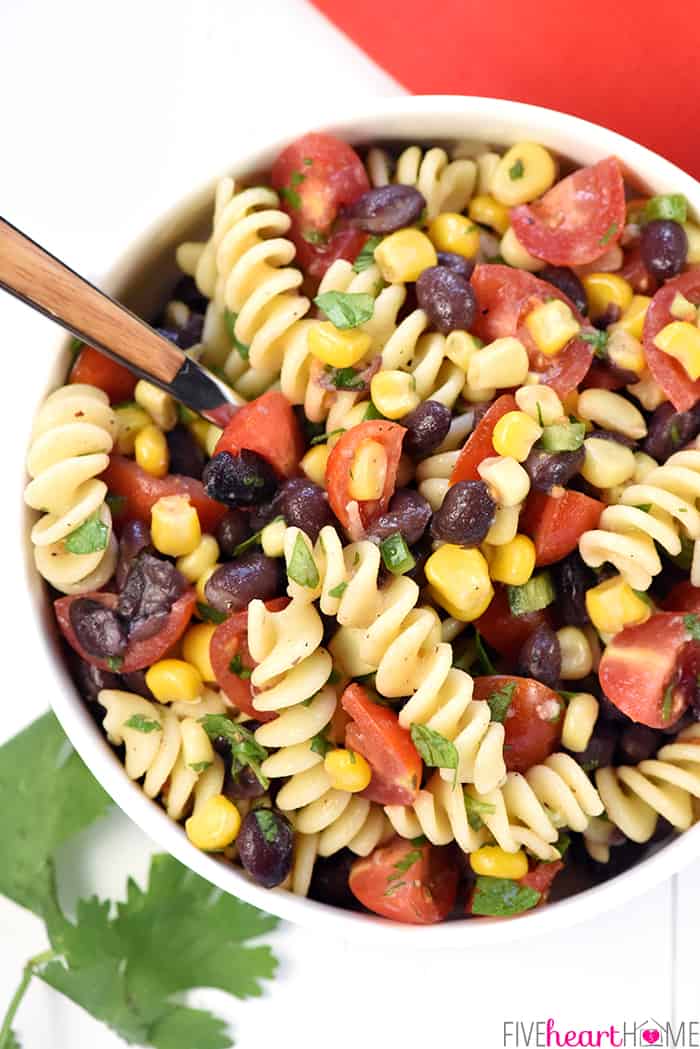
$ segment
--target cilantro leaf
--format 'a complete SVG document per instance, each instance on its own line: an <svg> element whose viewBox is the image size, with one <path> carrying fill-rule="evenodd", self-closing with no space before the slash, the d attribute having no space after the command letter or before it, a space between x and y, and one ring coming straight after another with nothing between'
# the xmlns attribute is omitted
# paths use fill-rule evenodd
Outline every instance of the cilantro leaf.
<svg viewBox="0 0 700 1049"><path fill-rule="evenodd" d="M236 558L261 542L261 537L265 526L254 533L245 540L236 546L233 551L233 558ZM271 520L268 524L273 524L284 519L280 514Z"/></svg>
<svg viewBox="0 0 700 1049"><path fill-rule="evenodd" d="M490 803L486 802L474 797L466 791L464 793L464 800L468 823L471 828L476 831L480 830L483 826L483 821L482 816L495 814L496 810L496 806Z"/></svg>
<svg viewBox="0 0 700 1049"><path fill-rule="evenodd" d="M618 223L614 221L608 228L599 241L600 246L606 246L617 233L619 228Z"/></svg>
<svg viewBox="0 0 700 1049"><path fill-rule="evenodd" d="M347 582L341 582L334 587L328 591L328 595L335 598L341 598L347 588L348 584Z"/></svg>
<svg viewBox="0 0 700 1049"><path fill-rule="evenodd" d="M674 682L671 682L666 688L663 695L661 716L663 721L666 722L670 719L673 707L673 697L675 686Z"/></svg>
<svg viewBox="0 0 700 1049"><path fill-rule="evenodd" d="M242 343L237 337L235 333L235 325L239 315L226 308L224 312L224 320L225 326L229 340L232 346L239 354L242 359L247 361L249 358L249 347Z"/></svg>
<svg viewBox="0 0 700 1049"><path fill-rule="evenodd" d="M229 663L229 670L243 680L250 679L252 673L251 669L244 667L240 653L236 653Z"/></svg>
<svg viewBox="0 0 700 1049"><path fill-rule="evenodd" d="M105 497L105 501L114 517L117 516L125 510L127 502L126 497L115 493L107 492Z"/></svg>
<svg viewBox="0 0 700 1049"><path fill-rule="evenodd" d="M374 255L375 251L382 239L380 236L370 236L367 240L353 263L353 269L356 273L360 273L371 267L374 263Z"/></svg>
<svg viewBox="0 0 700 1049"><path fill-rule="evenodd" d="M534 907L541 900L541 893L529 887L509 879L484 876L477 877L472 904L472 913L476 915L495 916L509 916L521 913Z"/></svg>
<svg viewBox="0 0 700 1049"><path fill-rule="evenodd" d="M700 640L700 617L694 614L689 614L684 616L684 625L688 633L693 640Z"/></svg>
<svg viewBox="0 0 700 1049"><path fill-rule="evenodd" d="M204 622L209 622L217 625L223 623L227 618L226 614L205 603L197 602L196 609L199 616Z"/></svg>
<svg viewBox="0 0 700 1049"><path fill-rule="evenodd" d="M518 158L509 170L509 176L511 180L517 180L523 177L525 168L522 159Z"/></svg>
<svg viewBox="0 0 700 1049"><path fill-rule="evenodd" d="M322 433L311 439L310 446L326 443L330 439L346 432L344 428L338 428L328 432Z"/></svg>
<svg viewBox="0 0 700 1049"><path fill-rule="evenodd" d="M124 727L132 728L142 733L147 734L152 732L161 730L162 726L160 722L146 717L142 714L133 714L124 724Z"/></svg>
<svg viewBox="0 0 700 1049"><path fill-rule="evenodd" d="M95 511L77 528L68 535L64 541L65 548L71 553L78 555L85 555L104 550L107 545L109 534L109 528L101 519L99 511Z"/></svg>
<svg viewBox="0 0 700 1049"><path fill-rule="evenodd" d="M372 318L374 311L374 298L366 293L357 293L333 291L329 291L316 296L314 300L315 305L324 312L326 316L338 329L342 330L356 327Z"/></svg>
<svg viewBox="0 0 700 1049"><path fill-rule="evenodd" d="M298 211L301 207L301 199L299 194L293 189L289 187L280 187L279 194L288 206Z"/></svg>
<svg viewBox="0 0 700 1049"><path fill-rule="evenodd" d="M517 686L515 682L510 682L491 693L487 700L491 713L491 719L495 722L504 722L511 704Z"/></svg>
<svg viewBox="0 0 700 1049"><path fill-rule="evenodd" d="M589 343L593 348L595 356L604 359L607 355L607 345L609 336L607 332L602 330L597 330L593 331L587 331L581 332L579 337L585 342Z"/></svg>
<svg viewBox="0 0 700 1049"><path fill-rule="evenodd" d="M311 751L319 755L323 758L330 750L334 749L334 745L329 741L323 733L319 733L313 737L310 743L310 747Z"/></svg>
<svg viewBox="0 0 700 1049"><path fill-rule="evenodd" d="M496 669L488 653L484 644L483 638L479 631L476 631L476 647L477 657L480 663L482 673L485 675L492 675L496 673Z"/></svg>
<svg viewBox="0 0 700 1049"><path fill-rule="evenodd" d="M270 809L263 808L255 810L254 817L266 842L273 845L277 840L279 836L279 828L277 819Z"/></svg>
<svg viewBox="0 0 700 1049"><path fill-rule="evenodd" d="M454 743L447 739L438 732L425 725L413 723L410 730L411 739L422 757L426 765L433 767L445 768L457 770L459 757Z"/></svg>
<svg viewBox="0 0 700 1049"><path fill-rule="evenodd" d="M360 373L351 367L335 368L331 366L326 366L325 371L331 378L331 380L336 389L343 390L355 390L364 387L364 381ZM364 418L368 418L367 414Z"/></svg>
<svg viewBox="0 0 700 1049"><path fill-rule="evenodd" d="M318 569L311 553L301 534L297 534L287 567L287 574L289 579L301 586L312 589L318 586L320 579Z"/></svg>
<svg viewBox="0 0 700 1049"><path fill-rule="evenodd" d="M233 1042L227 1031L227 1023L209 1012L180 1005L175 1005L149 1029L149 1043L156 1049L189 1049L192 1045L199 1049L228 1049Z"/></svg>
<svg viewBox="0 0 700 1049"><path fill-rule="evenodd" d="M235 723L224 714L208 714L199 719L207 734L213 740L222 737L229 743L231 749L232 763L232 775L236 774L242 767L249 766L265 790L269 785L269 779L261 772L260 765L268 756L267 750L256 741L253 734L241 724Z"/></svg>

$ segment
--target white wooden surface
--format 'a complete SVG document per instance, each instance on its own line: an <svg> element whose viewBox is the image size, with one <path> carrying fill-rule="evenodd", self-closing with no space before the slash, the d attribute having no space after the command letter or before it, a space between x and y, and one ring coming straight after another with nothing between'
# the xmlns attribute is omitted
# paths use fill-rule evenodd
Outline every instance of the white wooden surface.
<svg viewBox="0 0 700 1049"><path fill-rule="evenodd" d="M0 7L0 96L3 100L0 155L0 211L83 272L95 278L167 201L219 169L241 140L264 135L267 123L324 104L398 92L399 88L306 4L305 0L102 0L2 0ZM409 957L403 953L360 948L284 926L274 937L282 972L269 995L255 1002L230 1004L221 994L201 995L231 1020L241 1049L303 1044L309 1049L411 1043L501 1046L503 1020L533 1021L554 1016L562 1027L594 1027L643 1019L699 1018L695 941L700 923L700 864L623 909L583 926L506 949ZM0 740L9 736L45 708L52 681L31 676L31 635L16 630L28 614L16 549L16 513L0 516L6 555L3 698L0 710ZM49 365L33 344L48 323L3 297L0 312L5 372L1 421L4 471L14 499L19 497L21 446L28 426L13 397L28 371ZM88 833L72 858L72 890L118 892L126 874L144 872L151 845L117 812L103 826ZM111 1049L120 1041L54 993L37 984L18 1018L24 1046L30 1047ZM24 960L43 946L42 929L34 918L0 899L0 1010L5 1006Z"/></svg>

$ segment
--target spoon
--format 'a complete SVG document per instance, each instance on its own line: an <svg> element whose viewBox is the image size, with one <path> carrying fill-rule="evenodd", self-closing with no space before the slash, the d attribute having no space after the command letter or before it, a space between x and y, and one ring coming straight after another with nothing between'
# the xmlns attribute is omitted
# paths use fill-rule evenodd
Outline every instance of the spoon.
<svg viewBox="0 0 700 1049"><path fill-rule="evenodd" d="M60 325L77 338L124 365L136 375L153 383L193 410L223 428L242 401L235 392L208 370L185 354L141 319L94 286L5 220L0 217L0 287Z"/></svg>

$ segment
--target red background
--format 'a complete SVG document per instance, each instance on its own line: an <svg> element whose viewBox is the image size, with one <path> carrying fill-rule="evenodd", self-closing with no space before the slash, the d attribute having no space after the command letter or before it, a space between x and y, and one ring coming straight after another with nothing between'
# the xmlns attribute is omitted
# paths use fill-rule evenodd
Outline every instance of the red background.
<svg viewBox="0 0 700 1049"><path fill-rule="evenodd" d="M656 150L700 178L700 2L693 0L659 3L640 0L537 0L530 4L513 0L336 0L315 0L316 6L406 88L416 94L471 94L506 98L543 105L581 116L620 132Z"/></svg>

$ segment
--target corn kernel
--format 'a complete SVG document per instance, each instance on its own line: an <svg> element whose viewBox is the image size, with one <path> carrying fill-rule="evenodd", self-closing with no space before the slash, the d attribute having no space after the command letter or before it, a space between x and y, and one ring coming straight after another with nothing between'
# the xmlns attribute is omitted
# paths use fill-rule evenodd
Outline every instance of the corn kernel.
<svg viewBox="0 0 700 1049"><path fill-rule="evenodd" d="M338 790L354 793L360 792L368 786L372 776L371 768L365 758L360 754L344 748L338 748L328 752L324 759L324 767L330 779L332 788Z"/></svg>
<svg viewBox="0 0 700 1049"><path fill-rule="evenodd" d="M434 246L426 234L414 228L405 228L397 231L384 238L375 250L374 257L383 279L388 283L404 283L416 281L424 269L437 265L437 256Z"/></svg>
<svg viewBox="0 0 700 1049"><path fill-rule="evenodd" d="M443 212L433 219L428 228L428 234L437 251L455 253L472 259L478 252L480 245L480 231L469 218L461 214L449 212Z"/></svg>
<svg viewBox="0 0 700 1049"><path fill-rule="evenodd" d="M433 598L454 618L467 623L481 616L490 603L494 592L489 578L488 565L482 553L476 549L467 549L450 544L444 544L431 555L425 564L425 574L430 584Z"/></svg>
<svg viewBox="0 0 700 1049"><path fill-rule="evenodd" d="M637 339L641 340L643 333L643 328L647 310L651 300L649 296L635 294L620 318L616 323L610 326L610 331L614 331L620 329L628 332Z"/></svg>
<svg viewBox="0 0 700 1049"><path fill-rule="evenodd" d="M585 275L582 280L587 299L591 319L595 321L604 316L611 306L617 307L622 315L630 306L634 296L633 288L627 281L616 273L602 272L596 272Z"/></svg>
<svg viewBox="0 0 700 1049"><path fill-rule="evenodd" d="M337 368L349 367L357 363L367 352L371 344L371 336L358 328L343 330L339 330L330 322L319 322L310 329L307 337L309 350L314 356L330 366Z"/></svg>
<svg viewBox="0 0 700 1049"><path fill-rule="evenodd" d="M213 683L216 678L211 662L210 653L211 639L216 628L216 624L204 623L197 623L189 627L183 638L182 649L184 660L195 668L199 673L203 681Z"/></svg>
<svg viewBox="0 0 700 1049"><path fill-rule="evenodd" d="M586 607L592 623L599 632L605 634L616 634L626 626L644 622L651 616L651 609L648 603L639 596L621 576L618 575L588 590L586 594Z"/></svg>
<svg viewBox="0 0 700 1049"><path fill-rule="evenodd" d="M635 465L634 454L630 449L620 443L594 437L584 440L584 461L579 472L589 484L601 489L607 489L623 484L633 476Z"/></svg>
<svg viewBox="0 0 700 1049"><path fill-rule="evenodd" d="M202 851L221 851L232 843L238 835L241 823L241 818L237 808L228 798L220 794L207 799L186 822L185 829L191 843Z"/></svg>
<svg viewBox="0 0 700 1049"><path fill-rule="evenodd" d="M503 236L510 225L509 209L490 195L476 195L470 202L468 212L471 219L475 222L491 228Z"/></svg>
<svg viewBox="0 0 700 1049"><path fill-rule="evenodd" d="M509 207L531 202L545 193L554 183L557 171L554 159L544 147L534 142L520 142L512 146L503 156L494 172L491 182L491 193L501 203Z"/></svg>
<svg viewBox="0 0 700 1049"><path fill-rule="evenodd" d="M534 444L542 434L542 429L530 416L520 411L511 411L502 416L498 421L494 429L492 437L493 448L499 455L510 456L519 462L523 462L528 456Z"/></svg>
<svg viewBox="0 0 700 1049"><path fill-rule="evenodd" d="M151 509L151 537L153 544L159 552L177 558L190 554L196 549L202 538L201 529L196 509L190 504L189 496L174 495L161 497Z"/></svg>
<svg viewBox="0 0 700 1049"><path fill-rule="evenodd" d="M678 320L684 320L695 324L697 317L697 307L691 302L680 292L676 292L672 301L670 308L670 312L673 317Z"/></svg>
<svg viewBox="0 0 700 1049"><path fill-rule="evenodd" d="M477 467L480 476L494 491L496 502L502 507L515 507L522 503L530 490L530 479L524 468L512 457L500 456L502 457L489 457L483 460Z"/></svg>
<svg viewBox="0 0 700 1049"><path fill-rule="evenodd" d="M533 256L527 251L518 239L512 226L507 229L500 242L500 254L506 264L530 272L537 272L547 266L544 261Z"/></svg>
<svg viewBox="0 0 700 1049"><path fill-rule="evenodd" d="M203 681L198 669L183 660L167 658L154 663L146 672L146 683L155 698L161 703L165 703L178 701L193 702L201 698L203 690Z"/></svg>
<svg viewBox="0 0 700 1049"><path fill-rule="evenodd" d="M153 424L149 424L137 433L134 443L134 451L137 464L145 471L155 477L162 478L168 473L169 465L169 454L167 442L163 431Z"/></svg>
<svg viewBox="0 0 700 1049"><path fill-rule="evenodd" d="M679 361L693 382L700 377L700 329L686 321L673 321L658 332L654 339L654 345L665 353Z"/></svg>
<svg viewBox="0 0 700 1049"><path fill-rule="evenodd" d="M639 339L623 328L616 328L610 331L606 349L609 360L616 366L621 369L633 372L636 376L641 376L646 368L646 360L643 346Z"/></svg>
<svg viewBox="0 0 700 1049"><path fill-rule="evenodd" d="M217 562L219 555L219 545L213 536L205 534L192 552L186 555L179 557L176 563L176 567L189 583L195 583L208 568Z"/></svg>
<svg viewBox="0 0 700 1049"><path fill-rule="evenodd" d="M619 394L609 390L597 388L583 390L578 399L577 415L581 419L594 422L601 428L623 434L633 440L638 440L646 436L647 430L644 418L637 408Z"/></svg>
<svg viewBox="0 0 700 1049"><path fill-rule="evenodd" d="M214 751L208 735L198 720L192 717L185 717L180 723L182 754L185 765L193 771L202 772L214 762Z"/></svg>
<svg viewBox="0 0 700 1049"><path fill-rule="evenodd" d="M371 398L378 411L389 419L394 420L401 418L415 409L421 401L416 391L416 383L414 378L411 374L397 370L383 370L376 373L371 381Z"/></svg>
<svg viewBox="0 0 700 1049"><path fill-rule="evenodd" d="M327 444L320 444L311 448L303 457L300 463L301 468L305 475L313 482L322 487L325 485L325 478L326 468L331 449Z"/></svg>
<svg viewBox="0 0 700 1049"><path fill-rule="evenodd" d="M692 266L700 263L700 228L696 224L689 222L682 224L687 237L688 242L687 263Z"/></svg>
<svg viewBox="0 0 700 1049"><path fill-rule="evenodd" d="M349 495L351 499L359 501L375 500L380 498L384 489L388 464L386 452L380 443L372 440L365 440L360 444L352 462L349 473Z"/></svg>
<svg viewBox="0 0 700 1049"><path fill-rule="evenodd" d="M561 400L551 387L537 384L521 386L515 393L515 399L519 409L543 426L551 425L564 419L564 410Z"/></svg>
<svg viewBox="0 0 700 1049"><path fill-rule="evenodd" d="M512 585L524 585L531 577L535 567L536 553L534 544L530 538L522 534L518 534L508 543L494 547L490 560L489 568L491 578L499 582Z"/></svg>
<svg viewBox="0 0 700 1049"><path fill-rule="evenodd" d="M528 872L529 864L525 852L521 849L514 853L508 853L499 846L491 845L485 845L469 854L469 858L472 869L477 875L514 880L524 877Z"/></svg>
<svg viewBox="0 0 700 1049"><path fill-rule="evenodd" d="M547 356L555 356L580 332L580 326L568 305L557 299L553 299L538 306L528 314L524 323L540 351Z"/></svg>
<svg viewBox="0 0 700 1049"><path fill-rule="evenodd" d="M599 702L592 694L580 693L570 698L567 708L562 728L562 744L569 750L578 753L582 753L587 749L596 724L599 712Z"/></svg>
<svg viewBox="0 0 700 1049"><path fill-rule="evenodd" d="M561 670L560 675L563 680L579 680L588 676L593 669L594 662L593 653L589 640L584 632L578 627L568 626L556 631L561 653Z"/></svg>
<svg viewBox="0 0 700 1049"><path fill-rule="evenodd" d="M173 397L153 384L145 380L139 380L135 387L134 396L135 400L149 415L153 421L161 430L168 431L174 428L178 421L176 404Z"/></svg>
<svg viewBox="0 0 700 1049"><path fill-rule="evenodd" d="M504 337L495 340L475 353L470 362L467 376L469 386L474 389L500 389L520 386L526 379L529 368L529 361L526 349L520 341L513 337Z"/></svg>
<svg viewBox="0 0 700 1049"><path fill-rule="evenodd" d="M282 557L284 554L284 541L286 530L286 525L284 519L279 519L271 522L263 528L260 537L262 550L265 555L269 557Z"/></svg>
<svg viewBox="0 0 700 1049"><path fill-rule="evenodd" d="M497 547L511 542L516 537L521 506L517 505L512 507L497 507L494 520L488 532L484 542L490 547Z"/></svg>
<svg viewBox="0 0 700 1049"><path fill-rule="evenodd" d="M196 595L199 602L203 604L208 604L205 589L207 583L216 570L221 566L218 564L214 564L205 570L196 582Z"/></svg>
<svg viewBox="0 0 700 1049"><path fill-rule="evenodd" d="M667 400L663 391L653 378L648 370L645 370L637 383L632 384L627 387L628 391L636 398L645 410L650 412L654 410Z"/></svg>
<svg viewBox="0 0 700 1049"><path fill-rule="evenodd" d="M114 411L117 425L116 449L120 454L129 456L134 454L136 437L140 431L151 424L150 415L134 401L114 407Z"/></svg>

